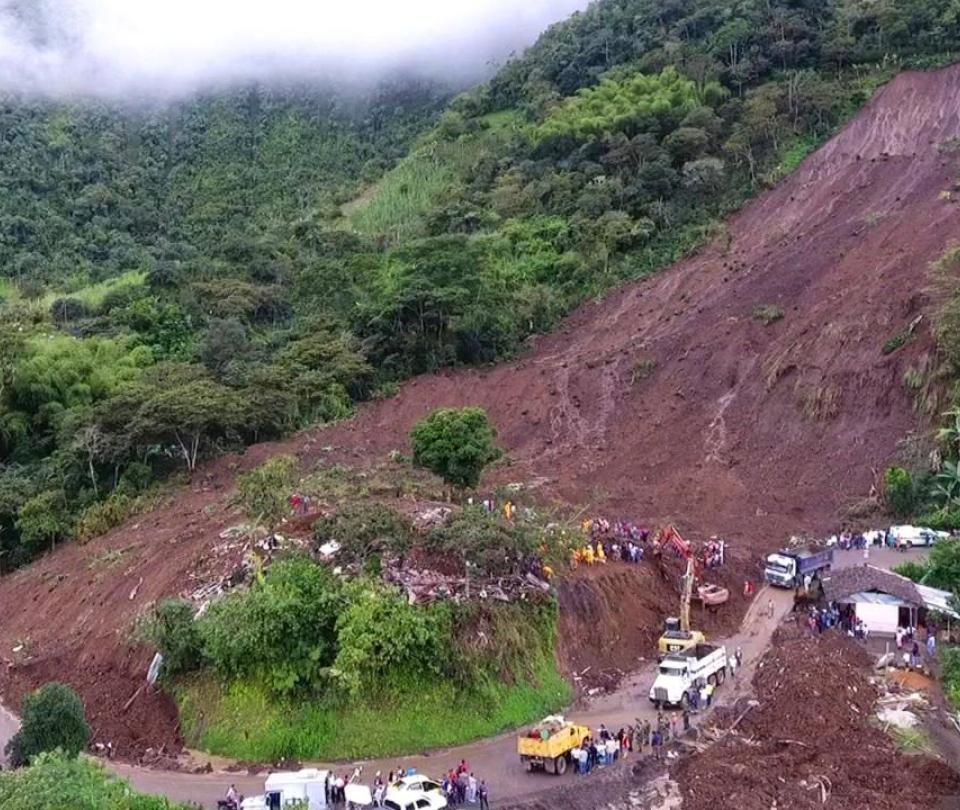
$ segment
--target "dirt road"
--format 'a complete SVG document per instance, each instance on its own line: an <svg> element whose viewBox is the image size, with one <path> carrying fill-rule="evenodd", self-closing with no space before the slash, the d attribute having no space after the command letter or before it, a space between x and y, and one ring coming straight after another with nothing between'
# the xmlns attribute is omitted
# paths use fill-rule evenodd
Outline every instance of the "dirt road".
<svg viewBox="0 0 960 810"><path fill-rule="evenodd" d="M519 800L556 786L559 780L573 781L572 773L562 777L525 773L516 758L514 733L508 733L471 744L422 755L337 765L333 769L344 770L358 764L363 765L364 779L371 781L378 770L385 774L401 765L431 774L438 774L465 758L477 776L488 780L495 804L506 799ZM117 763L113 768L141 791L164 795L174 800L196 802L205 807L214 807L232 782L245 795L260 794L263 787L263 777L229 773L195 774L159 771ZM719 703L730 701L749 683L755 664L766 649L776 626L792 605L792 592L765 587L759 594L745 617L739 633L724 641L730 648L743 647L745 668L735 679L728 679L719 692ZM647 692L652 681L654 666L652 662L624 681L618 690L589 701L585 706L572 709L569 716L594 728L602 723L612 730L634 722L634 718L655 719L656 713L648 701ZM905 554L872 550L869 563L885 568L909 559L921 559L926 552L917 550ZM862 552L837 552L836 568L863 563ZM0 710L0 741L4 742L15 728L15 719ZM771 599L776 609L772 618L766 613Z"/></svg>

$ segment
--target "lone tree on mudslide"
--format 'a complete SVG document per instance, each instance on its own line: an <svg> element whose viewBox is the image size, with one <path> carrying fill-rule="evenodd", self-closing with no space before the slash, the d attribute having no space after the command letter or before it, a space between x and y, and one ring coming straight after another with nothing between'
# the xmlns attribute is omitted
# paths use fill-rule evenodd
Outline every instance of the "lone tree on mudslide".
<svg viewBox="0 0 960 810"><path fill-rule="evenodd" d="M13 766L17 767L29 764L38 754L59 749L67 756L74 757L87 747L92 732L86 721L83 704L76 692L62 683L52 682L44 685L23 700L22 727L7 744L6 751Z"/></svg>
<svg viewBox="0 0 960 810"><path fill-rule="evenodd" d="M462 488L472 488L477 486L484 468L501 456L501 452L495 445L496 431L489 421L484 410L475 406L461 409L438 409L415 425L411 432L414 463L427 469L442 477L448 484Z"/></svg>

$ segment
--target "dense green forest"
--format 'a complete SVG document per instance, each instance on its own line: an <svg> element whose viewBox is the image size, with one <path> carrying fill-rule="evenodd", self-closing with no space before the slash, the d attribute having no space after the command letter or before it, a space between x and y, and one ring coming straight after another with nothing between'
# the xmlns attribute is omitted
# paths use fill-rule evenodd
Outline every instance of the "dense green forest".
<svg viewBox="0 0 960 810"><path fill-rule="evenodd" d="M654 271L723 230L722 218L754 192L785 174L904 64L934 64L948 58L960 35L960 9L955 0L668 0L604 0L548 30L528 52L504 65L490 81L445 105L444 93L425 83L397 82L359 100L311 89L256 86L149 108L3 98L0 106L0 567L20 564L61 539L96 535L142 504L152 482L224 448L347 415L356 399L387 394L396 380L446 364L489 362L517 350L527 335L549 329L568 309L624 280Z"/></svg>

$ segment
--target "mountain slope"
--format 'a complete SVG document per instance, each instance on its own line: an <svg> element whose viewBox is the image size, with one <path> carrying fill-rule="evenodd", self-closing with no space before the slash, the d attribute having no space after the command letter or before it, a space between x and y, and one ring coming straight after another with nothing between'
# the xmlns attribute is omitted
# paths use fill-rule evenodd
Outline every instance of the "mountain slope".
<svg viewBox="0 0 960 810"><path fill-rule="evenodd" d="M787 180L730 220L726 234L704 251L654 279L627 287L600 303L585 306L521 360L489 370L434 375L410 382L396 399L366 408L357 420L335 429L324 441L341 440L375 453L401 445L412 422L440 405L478 404L488 409L510 453L528 472L549 477L554 492L573 501L594 498L609 508L652 520L672 515L706 531L753 535L760 530L830 529L846 496L866 495L877 474L915 423L914 395L901 381L908 368L922 369L933 347L922 321L916 339L893 354L883 355L885 341L905 331L922 311L927 267L960 232L956 203L943 193L957 184L958 159L947 147L960 133L960 114L952 101L960 87L960 66L930 73L905 73L884 88L859 116ZM757 307L780 307L784 317L766 326L754 313Z"/></svg>
<svg viewBox="0 0 960 810"><path fill-rule="evenodd" d="M544 480L543 493L605 513L658 522L671 519L695 533L726 532L745 575L755 555L780 543L788 530L824 531L834 527L848 496L863 496L916 422L915 395L901 382L906 371L928 366L934 343L923 320L900 350L884 355L883 345L924 313L927 264L960 234L958 211L948 195L960 168L948 143L960 136L960 116L953 102L960 90L960 65L931 73L905 73L885 87L853 122L778 187L764 195L730 221L727 234L695 257L580 310L515 362L486 369L422 376L406 384L396 397L364 406L354 420L219 459L197 473L192 487L130 524L81 546L69 544L0 582L0 648L9 665L0 668L1 693L14 704L26 689L55 676L81 688L94 726L128 751L177 740L174 707L160 692L143 696L126 715L116 708L141 682L150 653L127 645L133 619L157 598L190 590L191 575L221 554L220 531L239 521L227 498L236 474L279 452L297 452L307 466L321 459L363 465L405 446L411 423L441 405L480 404L489 410L513 463L494 472L487 482ZM753 315L756 306L781 307L784 317L766 326ZM10 650L25 642L33 662L14 666Z"/></svg>

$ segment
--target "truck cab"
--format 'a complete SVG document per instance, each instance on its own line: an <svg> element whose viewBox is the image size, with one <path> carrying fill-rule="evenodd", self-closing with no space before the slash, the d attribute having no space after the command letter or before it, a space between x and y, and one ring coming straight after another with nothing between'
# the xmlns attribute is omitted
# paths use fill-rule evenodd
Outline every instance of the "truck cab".
<svg viewBox="0 0 960 810"><path fill-rule="evenodd" d="M686 651L668 655L660 662L656 678L650 689L649 698L658 709L662 705L683 705L686 699L687 690L692 686L703 683L721 684L725 678L727 658L725 647L701 643Z"/></svg>
<svg viewBox="0 0 960 810"><path fill-rule="evenodd" d="M772 553L766 559L764 577L767 582L783 587L793 587L797 580L797 563L795 558L778 553Z"/></svg>

